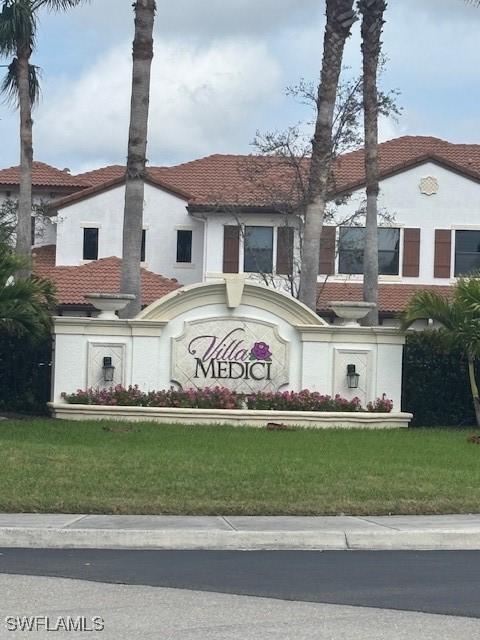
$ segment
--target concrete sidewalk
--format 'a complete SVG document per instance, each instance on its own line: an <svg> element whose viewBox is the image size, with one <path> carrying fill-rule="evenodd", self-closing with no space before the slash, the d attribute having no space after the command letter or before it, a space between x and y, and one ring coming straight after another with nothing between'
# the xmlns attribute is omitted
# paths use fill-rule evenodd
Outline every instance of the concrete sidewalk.
<svg viewBox="0 0 480 640"><path fill-rule="evenodd" d="M401 516L365 517L342 516L308 517L264 516L143 516L60 514L0 514L0 547L57 548L213 549L224 550L409 550L441 549L448 550L480 549L480 515Z"/></svg>

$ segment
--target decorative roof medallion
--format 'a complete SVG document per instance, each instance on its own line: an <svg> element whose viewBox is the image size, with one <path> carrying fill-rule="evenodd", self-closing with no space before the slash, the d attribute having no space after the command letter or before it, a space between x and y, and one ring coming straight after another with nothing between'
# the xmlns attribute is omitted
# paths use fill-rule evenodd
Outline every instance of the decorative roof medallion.
<svg viewBox="0 0 480 640"><path fill-rule="evenodd" d="M428 176L420 179L420 189L421 193L429 196L437 193L439 189L439 184L437 178L432 176Z"/></svg>

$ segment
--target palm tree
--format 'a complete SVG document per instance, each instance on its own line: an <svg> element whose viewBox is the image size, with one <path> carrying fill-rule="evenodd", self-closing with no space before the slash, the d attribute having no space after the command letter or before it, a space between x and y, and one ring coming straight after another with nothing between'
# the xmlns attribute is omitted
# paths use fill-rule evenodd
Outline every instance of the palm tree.
<svg viewBox="0 0 480 640"><path fill-rule="evenodd" d="M381 34L384 22L383 17L387 4L385 0L359 0L358 7L362 17L361 33L362 37L363 71L363 91L365 155L366 195L367 200L366 209L366 225L363 270L363 295L364 301L378 304L378 230L377 225L379 182L378 173L378 99L377 80L379 61L381 50ZM374 307L365 318L364 323L368 326L378 325L378 306Z"/></svg>
<svg viewBox="0 0 480 640"><path fill-rule="evenodd" d="M442 325L440 330L451 343L461 345L467 357L470 388L474 406L477 423L480 427L480 400L478 387L475 374L475 366L480 356L480 273L472 277L459 279L455 285L453 298L449 299L438 294L426 290L418 292L412 298L402 319L402 327L406 329L419 319L432 319Z"/></svg>
<svg viewBox="0 0 480 640"><path fill-rule="evenodd" d="M6 245L0 245L0 336L20 336L34 340L44 338L50 331L52 314L55 308L54 286L49 282L34 276L18 279L14 275L25 266L25 259L16 254Z"/></svg>
<svg viewBox="0 0 480 640"><path fill-rule="evenodd" d="M313 140L305 220L301 266L299 299L316 312L317 294L317 282L319 262L320 240L324 217L328 182L330 174L332 155L332 132L334 112L345 43L357 18L354 8L354 0L326 0L326 22L321 75L317 98L317 116Z"/></svg>
<svg viewBox="0 0 480 640"><path fill-rule="evenodd" d="M20 178L16 233L16 250L19 255L29 258L31 249L32 180L33 146L33 134L32 108L39 98L39 85L38 68L30 63L31 56L35 48L38 23L38 14L41 9L56 11L66 10L80 4L84 0L3 0L0 15L0 57L13 57L8 67L7 74L1 86L1 91L14 101L20 112ZM27 275L30 271L30 264L24 260L21 275Z"/></svg>
<svg viewBox="0 0 480 640"><path fill-rule="evenodd" d="M135 299L131 301L121 313L122 317L133 317L141 310L141 282L140 278L141 248L144 195L144 180L146 176L146 157L149 105L151 64L153 57L153 31L156 6L155 0L136 0L134 5L135 17L135 33L133 45L133 64L131 106L125 193L125 203L123 229L123 253L121 283L121 292L135 295Z"/></svg>

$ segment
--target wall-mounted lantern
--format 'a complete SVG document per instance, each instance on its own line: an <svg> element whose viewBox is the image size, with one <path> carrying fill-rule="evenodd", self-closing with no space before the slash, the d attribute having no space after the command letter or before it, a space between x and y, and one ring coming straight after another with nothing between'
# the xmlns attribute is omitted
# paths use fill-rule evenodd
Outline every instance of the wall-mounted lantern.
<svg viewBox="0 0 480 640"><path fill-rule="evenodd" d="M113 382L114 378L114 374L115 368L112 363L112 358L110 357L104 357L103 360L103 377L105 382Z"/></svg>
<svg viewBox="0 0 480 640"><path fill-rule="evenodd" d="M354 364L348 364L347 367L347 374L348 388L358 388L359 380L360 375L356 372L356 368Z"/></svg>

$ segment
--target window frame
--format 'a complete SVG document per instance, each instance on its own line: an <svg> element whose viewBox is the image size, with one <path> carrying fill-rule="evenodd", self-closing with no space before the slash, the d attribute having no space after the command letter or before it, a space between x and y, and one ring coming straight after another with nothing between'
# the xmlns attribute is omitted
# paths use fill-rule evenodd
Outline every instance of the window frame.
<svg viewBox="0 0 480 640"><path fill-rule="evenodd" d="M191 266L193 263L193 228L180 228L176 228L176 265L181 266ZM189 260L179 260L179 245L180 235L185 233L189 234L190 238L189 255Z"/></svg>
<svg viewBox="0 0 480 640"><path fill-rule="evenodd" d="M342 234L343 230L349 231L356 230L361 230L365 233L366 226L340 226L338 227L337 242L336 274L340 276L364 276L363 265L363 261L364 247L360 249L342 249L341 245L342 241ZM395 226L389 227L378 227L379 236L384 231L396 231L397 235L397 242L396 249L379 249L379 276L387 278L396 278L401 277L402 243L402 227ZM345 270L341 270L342 254L355 252L361 252L362 258L362 267L359 271ZM380 257L385 254L394 254L394 264L397 270L393 273L382 272Z"/></svg>
<svg viewBox="0 0 480 640"><path fill-rule="evenodd" d="M461 233L465 234L468 233L477 233L480 239L480 227L474 228L468 228L462 227L451 229L454 233L452 252L453 256L452 263L453 277L456 278L460 277L464 275L467 276L474 271L480 270L480 250L475 252L469 251L458 251L458 234ZM458 272L457 267L457 254L466 255L478 255L479 263L478 268L471 271L463 272ZM479 246L480 248L480 241Z"/></svg>
<svg viewBox="0 0 480 640"><path fill-rule="evenodd" d="M99 250L99 226L83 226L83 233L82 256L83 261L94 261L98 260ZM96 251L92 252L96 254L96 257L86 257L86 240L87 232L93 231L91 230L96 231Z"/></svg>
<svg viewBox="0 0 480 640"><path fill-rule="evenodd" d="M242 230L242 247L243 251L242 268L244 273L263 273L269 275L274 275L276 272L276 264L277 226L261 224L244 224ZM258 269L252 270L246 270L247 248L247 229L268 229L271 234L271 257L270 255L271 265L270 270L265 270L259 271Z"/></svg>

